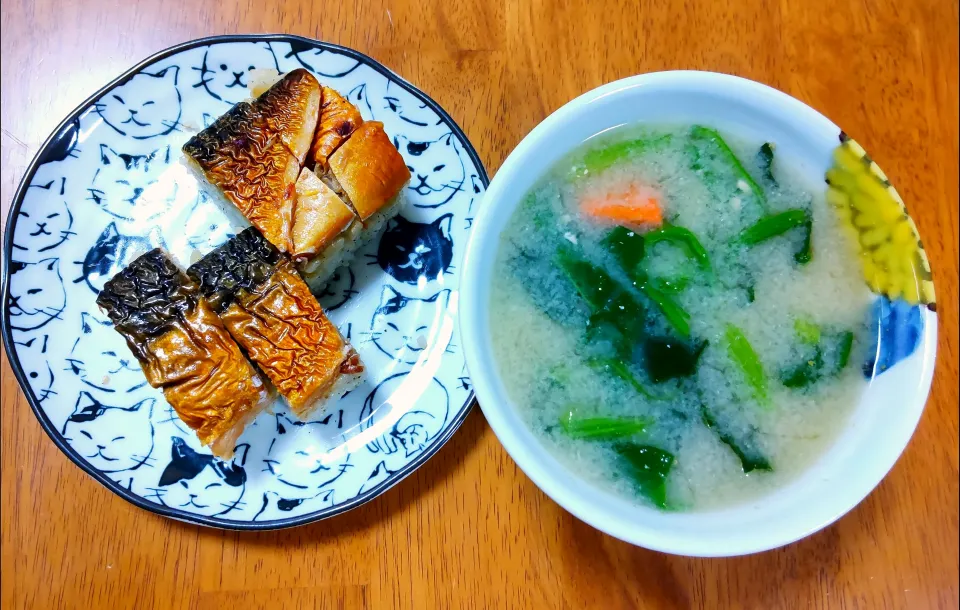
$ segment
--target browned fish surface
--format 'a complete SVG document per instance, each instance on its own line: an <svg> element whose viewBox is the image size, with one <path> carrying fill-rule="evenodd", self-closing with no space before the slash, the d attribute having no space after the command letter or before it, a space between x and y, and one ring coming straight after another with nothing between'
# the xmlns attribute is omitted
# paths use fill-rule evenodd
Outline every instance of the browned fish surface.
<svg viewBox="0 0 960 610"><path fill-rule="evenodd" d="M221 191L268 240L284 252L292 250L291 230L296 181L316 127L321 96L319 83L308 71L300 69L287 74L252 103L240 102L210 126L189 140L183 147L185 154L198 165L208 180Z"/></svg>
<svg viewBox="0 0 960 610"><path fill-rule="evenodd" d="M289 150L296 156L299 163L303 163L310 148L313 137L318 125L322 99L321 86L315 77L306 69L297 69L286 74L257 99L254 103L267 125L267 130L278 134Z"/></svg>
<svg viewBox="0 0 960 610"><path fill-rule="evenodd" d="M322 90L322 100L319 119L313 140L307 165L314 167L317 173L322 174L328 170L328 159L337 149L363 122L360 112L354 105L332 88L324 86Z"/></svg>
<svg viewBox="0 0 960 610"><path fill-rule="evenodd" d="M223 457L233 454L234 442L246 424L266 405L269 395L267 383L245 358L195 284L158 249L141 256L107 283L97 299L98 305L105 310L139 362L150 385L163 390L165 397L183 421L195 431L204 445L211 445L215 453Z"/></svg>
<svg viewBox="0 0 960 610"><path fill-rule="evenodd" d="M344 374L357 375L363 368L351 347L344 341L335 325L327 318L314 297L289 260L273 248L254 228L249 228L190 267L188 273L198 281L204 294L208 296L233 337L246 351L248 355L267 375L297 414L307 411L327 397L336 381ZM350 360L346 370L342 370L346 360Z"/></svg>
<svg viewBox="0 0 960 610"><path fill-rule="evenodd" d="M350 201L361 220L365 221L375 214L398 194L403 186L410 178L410 173L402 157L385 132L381 122L371 121L362 124L346 142L342 144L330 158L330 169L340 186L349 197Z"/></svg>
<svg viewBox="0 0 960 610"><path fill-rule="evenodd" d="M296 261L305 260L322 251L357 219L351 208L342 201L338 195L312 172L304 166L296 184L296 197L292 235L293 249L291 253Z"/></svg>

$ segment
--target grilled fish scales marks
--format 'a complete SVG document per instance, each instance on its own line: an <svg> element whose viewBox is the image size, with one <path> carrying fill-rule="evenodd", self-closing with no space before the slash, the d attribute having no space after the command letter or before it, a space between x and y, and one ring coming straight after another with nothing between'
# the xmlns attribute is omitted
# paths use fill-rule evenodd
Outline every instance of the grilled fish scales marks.
<svg viewBox="0 0 960 610"><path fill-rule="evenodd" d="M254 228L249 228L193 265L187 272L199 282L205 295L214 302L227 329L255 363L263 370L285 398L296 415L303 419L329 401L337 398L357 384L364 369L356 353L342 337L334 324L326 316L290 261L269 244Z"/></svg>
<svg viewBox="0 0 960 610"><path fill-rule="evenodd" d="M216 455L229 458L243 429L269 403L270 395L266 382L245 358L197 287L161 250L156 249L140 257L107 283L96 301L107 314L138 360L150 385L162 389L165 397L183 421L196 432L204 445L210 445Z"/></svg>
<svg viewBox="0 0 960 610"><path fill-rule="evenodd" d="M248 228L219 248L213 251L188 269L188 274L199 286L200 290L218 313L222 313L230 304L241 290L253 291L269 279L283 258L279 251L266 240L254 228Z"/></svg>
<svg viewBox="0 0 960 610"><path fill-rule="evenodd" d="M266 122L268 131L278 134L290 152L296 156L299 163L303 163L310 149L320 114L322 98L322 89L315 77L305 69L299 69L289 72L256 100L254 105Z"/></svg>
<svg viewBox="0 0 960 610"><path fill-rule="evenodd" d="M292 250L291 232L295 195L295 186L302 162L308 152L318 118L321 96L319 82L306 70L295 70L286 75L252 103L242 102L233 107L210 126L189 140L183 148L188 158L197 165L209 182L221 190L227 199L283 253Z"/></svg>

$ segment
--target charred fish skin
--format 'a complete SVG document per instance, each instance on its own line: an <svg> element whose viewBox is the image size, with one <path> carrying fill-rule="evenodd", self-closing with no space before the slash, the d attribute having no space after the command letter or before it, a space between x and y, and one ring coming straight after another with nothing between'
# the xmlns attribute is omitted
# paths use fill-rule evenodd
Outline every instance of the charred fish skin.
<svg viewBox="0 0 960 610"><path fill-rule="evenodd" d="M287 251L289 242L289 224L292 214L295 181L299 173L299 164L296 158L268 127L251 104L242 101L219 118L208 128L191 138L183 147L183 151L199 168L208 181L255 226L280 248Z"/></svg>
<svg viewBox="0 0 960 610"><path fill-rule="evenodd" d="M358 376L364 370L358 358L353 358L345 371L342 365L355 353L323 311L289 259L282 255L254 228L250 228L191 266L187 273L196 280L205 296L214 303L222 321L237 342L270 379L297 415L310 411L328 399L337 383L344 376Z"/></svg>
<svg viewBox="0 0 960 610"><path fill-rule="evenodd" d="M159 249L153 249L134 261L105 284L96 301L98 306L105 312L120 334L133 339L130 345L135 354L140 350L147 338L161 335L196 307L200 294L196 285Z"/></svg>
<svg viewBox="0 0 960 610"><path fill-rule="evenodd" d="M243 355L196 285L158 248L143 255L106 283L97 300L140 363L148 384L164 391L164 396L184 422L195 431L204 445L211 445L215 454L225 458L232 454L234 443L244 428L269 402L270 394L266 382Z"/></svg>
<svg viewBox="0 0 960 610"><path fill-rule="evenodd" d="M268 281L284 258L282 254L252 226L241 232L235 237L195 263L188 270L188 274L197 284L201 292L211 304L219 315L234 301L242 289L253 293L263 284Z"/></svg>
<svg viewBox="0 0 960 610"><path fill-rule="evenodd" d="M307 71L302 69L291 71L253 102L240 102L217 119L211 126L192 137L183 147L183 151L192 162L196 164L209 182L220 190L227 199L282 252L288 252L292 246L290 235L292 224L296 182L303 162L309 150L318 119L321 100L321 88L315 77Z"/></svg>

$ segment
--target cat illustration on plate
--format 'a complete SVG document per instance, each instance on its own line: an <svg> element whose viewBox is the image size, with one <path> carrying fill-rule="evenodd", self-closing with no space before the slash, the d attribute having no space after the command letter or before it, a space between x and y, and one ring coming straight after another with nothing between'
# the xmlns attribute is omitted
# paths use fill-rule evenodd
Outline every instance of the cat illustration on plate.
<svg viewBox="0 0 960 610"><path fill-rule="evenodd" d="M88 200L112 216L120 220L144 222L152 220L165 212L176 199L178 187L177 181L157 181L158 176L171 164L172 154L170 145L142 154L131 154L116 151L113 147L103 144L100 149L100 163L93 175L88 191Z"/></svg>
<svg viewBox="0 0 960 610"><path fill-rule="evenodd" d="M355 59L337 52L318 48L313 45L292 41L290 45L290 50L283 58L294 58L302 66L320 77L331 78L342 78L352 72L362 64Z"/></svg>
<svg viewBox="0 0 960 610"><path fill-rule="evenodd" d="M48 349L50 338L48 334L37 334L19 340L15 337L13 343L17 358L21 367L28 378L30 387L38 402L42 402L51 396L58 393L53 389L56 377L49 362Z"/></svg>
<svg viewBox="0 0 960 610"><path fill-rule="evenodd" d="M343 410L325 414L317 420L303 422L280 414L276 415L276 435L271 441L264 459L264 471L270 478L263 496L263 504L255 519L270 510L288 512L303 504L308 504L310 510L316 510L334 501L336 491L354 468L350 453L336 446L341 439L340 432L343 422Z"/></svg>
<svg viewBox="0 0 960 610"><path fill-rule="evenodd" d="M347 303L352 296L358 293L354 288L356 280L354 272L348 267L344 266L336 270L329 281L324 286L322 292L316 295L318 300L325 311L329 312L338 309Z"/></svg>
<svg viewBox="0 0 960 610"><path fill-rule="evenodd" d="M97 295L103 287L104 283L125 267L130 261L156 247L164 246L158 227L153 226L148 236L126 235L120 232L115 222L110 222L101 233L86 254L83 261L73 261L82 268L80 276L74 279L74 283L84 282Z"/></svg>
<svg viewBox="0 0 960 610"><path fill-rule="evenodd" d="M442 124L442 119L426 103L413 97L402 90L391 92L392 83L388 82L383 101L387 108L396 114L398 118L406 123L419 127L425 127Z"/></svg>
<svg viewBox="0 0 960 610"><path fill-rule="evenodd" d="M75 261L81 268L81 274L73 283L85 282L94 293L98 294L104 283L137 257L156 247L161 247L165 245L156 226L152 227L148 236L127 235L120 232L115 222L110 222L86 254L83 261Z"/></svg>
<svg viewBox="0 0 960 610"><path fill-rule="evenodd" d="M191 448L183 438L173 436L170 458L159 477L156 487L148 487L146 498L164 506L203 516L223 516L235 510L241 510L245 505L243 498L246 491L247 475L245 465L249 445L243 444L236 446L234 458L228 462L219 459L207 453L198 452Z"/></svg>
<svg viewBox="0 0 960 610"><path fill-rule="evenodd" d="M66 178L62 176L40 178L40 170L28 188L30 206L21 206L17 213L12 249L14 253L26 256L31 252L42 257L50 256L49 252L62 244L75 235L73 214L64 199Z"/></svg>
<svg viewBox="0 0 960 610"><path fill-rule="evenodd" d="M422 371L393 374L379 384L366 398L360 416L360 426L362 430L378 430L380 434L367 444L368 451L386 456L389 466L398 468L412 456L424 450L443 430L449 414L449 394L445 386L434 377L425 375ZM407 409L397 417L394 409ZM415 395L415 402L409 399Z"/></svg>
<svg viewBox="0 0 960 610"><path fill-rule="evenodd" d="M82 312L79 333L66 360L67 365L66 370L74 374L89 389L103 393L126 395L145 386L146 382L140 367L119 335L108 320L98 318L92 313Z"/></svg>
<svg viewBox="0 0 960 610"><path fill-rule="evenodd" d="M124 84L113 89L94 104L94 109L103 121L120 135L140 140L148 139L167 135L179 128L182 111L182 100L177 84L179 68L175 66L169 66L155 73L141 72L136 74Z"/></svg>
<svg viewBox="0 0 960 610"><path fill-rule="evenodd" d="M395 138L394 143L403 154L412 175L411 181L407 187L419 196L410 198L414 208L437 208L448 203L459 193L464 192L467 176L457 138L450 132L433 141L413 141L402 135Z"/></svg>
<svg viewBox="0 0 960 610"><path fill-rule="evenodd" d="M418 223L399 215L389 221L386 229L380 240L376 256L376 262L382 269L399 282L413 285L436 280L449 271L453 257L453 242L450 236L453 214L445 214L428 223Z"/></svg>
<svg viewBox="0 0 960 610"><path fill-rule="evenodd" d="M35 262L21 262L14 259L8 262L9 288L6 305L11 329L29 331L44 327L52 321L60 318L66 306L66 294L59 268L60 261L56 258L48 258Z"/></svg>
<svg viewBox="0 0 960 610"><path fill-rule="evenodd" d="M443 316L447 314L451 293L450 289L444 289L427 298L406 297L388 284L382 288L380 303L371 320L369 336L371 340L381 352L393 360L413 366L430 347L428 340L432 329L440 329Z"/></svg>
<svg viewBox="0 0 960 610"><path fill-rule="evenodd" d="M152 466L154 445L154 430L151 418L156 399L146 398L127 406L114 406L102 402L86 391L80 391L74 409L62 428L63 436L74 450L92 466L104 473L126 472Z"/></svg>
<svg viewBox="0 0 960 610"><path fill-rule="evenodd" d="M332 484L339 479L351 468L349 453L333 454L329 451L340 437L338 423L342 421L342 410L339 414L328 413L319 420L304 422L277 413L277 435L271 442L264 460L264 470L272 475L279 484L278 489L287 491L291 495L309 495Z"/></svg>
<svg viewBox="0 0 960 610"><path fill-rule="evenodd" d="M274 52L270 44L266 42L220 44L208 46L204 51L200 65L192 68L199 80L191 85L195 88L201 88L213 98L231 106L250 97L248 86L250 72L257 69L271 69L279 71L279 66Z"/></svg>

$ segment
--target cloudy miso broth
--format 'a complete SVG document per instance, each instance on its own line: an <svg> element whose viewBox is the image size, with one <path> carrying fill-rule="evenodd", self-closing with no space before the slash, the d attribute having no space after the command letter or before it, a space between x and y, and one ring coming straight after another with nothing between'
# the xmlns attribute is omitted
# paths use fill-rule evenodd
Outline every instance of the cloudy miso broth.
<svg viewBox="0 0 960 610"><path fill-rule="evenodd" d="M655 128L622 127L589 140L559 163L527 194L502 232L490 295L492 339L501 377L527 424L556 456L581 477L642 503L668 510L702 510L743 502L772 490L799 474L827 449L839 433L866 386L859 364L866 349L869 298L851 245L824 200L822 184L806 184L776 152L775 143L746 142L707 127L678 126Z"/></svg>

